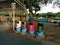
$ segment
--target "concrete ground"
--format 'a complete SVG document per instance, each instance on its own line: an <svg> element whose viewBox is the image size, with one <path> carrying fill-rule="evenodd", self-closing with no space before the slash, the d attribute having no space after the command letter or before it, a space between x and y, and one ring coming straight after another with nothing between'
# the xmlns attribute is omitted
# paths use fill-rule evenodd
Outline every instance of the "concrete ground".
<svg viewBox="0 0 60 45"><path fill-rule="evenodd" d="M40 41L32 40L31 38L25 37L21 37L18 35L14 33L12 33L6 32L4 27L7 26L8 28L8 26L1 23L0 24L0 45L59 45L59 44L52 42Z"/></svg>
<svg viewBox="0 0 60 45"><path fill-rule="evenodd" d="M0 31L0 45L58 45L55 43L51 42L39 41L33 40L29 38L24 37L20 37L14 34L9 33L4 31Z"/></svg>
<svg viewBox="0 0 60 45"><path fill-rule="evenodd" d="M54 23L45 23L44 26L45 33L46 39L47 40L55 42L60 43L60 26Z"/></svg>

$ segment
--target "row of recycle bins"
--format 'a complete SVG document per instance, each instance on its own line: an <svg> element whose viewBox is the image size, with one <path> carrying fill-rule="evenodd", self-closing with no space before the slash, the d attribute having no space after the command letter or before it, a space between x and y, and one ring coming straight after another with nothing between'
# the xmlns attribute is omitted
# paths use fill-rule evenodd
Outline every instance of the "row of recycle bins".
<svg viewBox="0 0 60 45"><path fill-rule="evenodd" d="M31 35L32 36L37 35L39 37L44 37L44 22L48 22L48 20L47 19L39 18L38 20L37 27L36 25L33 20L35 20L33 18L29 18L29 20L27 21L29 21L27 25L27 22L25 22L19 21L16 25L16 32L18 33L22 33L20 34L25 35L27 33Z"/></svg>

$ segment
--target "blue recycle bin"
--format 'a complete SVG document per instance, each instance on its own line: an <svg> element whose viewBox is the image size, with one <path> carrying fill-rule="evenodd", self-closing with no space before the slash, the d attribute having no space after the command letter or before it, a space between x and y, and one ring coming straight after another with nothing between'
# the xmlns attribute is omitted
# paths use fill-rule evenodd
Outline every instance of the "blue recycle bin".
<svg viewBox="0 0 60 45"><path fill-rule="evenodd" d="M44 37L44 31L39 31L41 32L37 32L37 36L41 38Z"/></svg>
<svg viewBox="0 0 60 45"><path fill-rule="evenodd" d="M16 31L17 33L20 32L21 28L22 27L18 27L17 29L16 27Z"/></svg>
<svg viewBox="0 0 60 45"><path fill-rule="evenodd" d="M23 27L21 30L21 34L24 35L26 34L27 30L27 28Z"/></svg>
<svg viewBox="0 0 60 45"><path fill-rule="evenodd" d="M28 32L30 33L29 34L33 36L35 35L35 31L33 30Z"/></svg>
<svg viewBox="0 0 60 45"><path fill-rule="evenodd" d="M21 31L22 33L26 33L27 29L28 28L22 28Z"/></svg>

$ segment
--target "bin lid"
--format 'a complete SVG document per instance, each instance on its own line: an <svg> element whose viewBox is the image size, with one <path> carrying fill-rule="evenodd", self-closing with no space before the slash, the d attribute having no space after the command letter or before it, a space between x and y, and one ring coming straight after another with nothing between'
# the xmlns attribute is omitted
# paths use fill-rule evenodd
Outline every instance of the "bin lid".
<svg viewBox="0 0 60 45"><path fill-rule="evenodd" d="M38 23L38 26L43 26L43 23Z"/></svg>
<svg viewBox="0 0 60 45"><path fill-rule="evenodd" d="M29 22L33 22L35 20L33 18L29 18L28 20Z"/></svg>
<svg viewBox="0 0 60 45"><path fill-rule="evenodd" d="M24 24L24 22L21 23Z"/></svg>
<svg viewBox="0 0 60 45"><path fill-rule="evenodd" d="M48 19L46 18L38 18L38 22L48 22Z"/></svg>
<svg viewBox="0 0 60 45"><path fill-rule="evenodd" d="M33 23L29 23L29 25L33 25Z"/></svg>

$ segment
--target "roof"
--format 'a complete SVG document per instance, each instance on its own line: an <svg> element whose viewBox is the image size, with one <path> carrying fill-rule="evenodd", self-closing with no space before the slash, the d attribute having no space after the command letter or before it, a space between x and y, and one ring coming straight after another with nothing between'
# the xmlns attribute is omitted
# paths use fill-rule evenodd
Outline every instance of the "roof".
<svg viewBox="0 0 60 45"><path fill-rule="evenodd" d="M12 6L11 3L15 1L11 0L0 0L0 11L12 10L10 9L12 9L11 6ZM17 4L16 5L16 10L23 10L23 8Z"/></svg>

